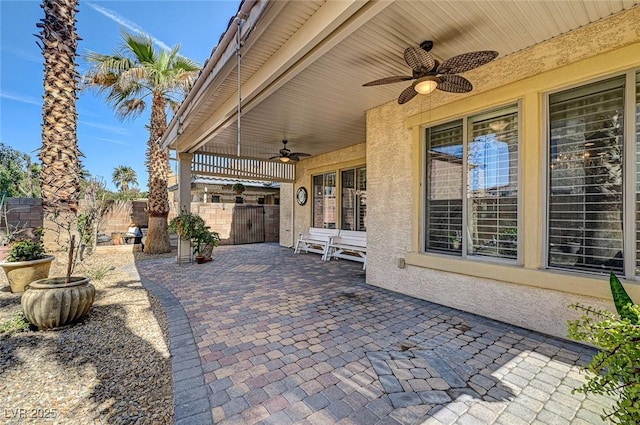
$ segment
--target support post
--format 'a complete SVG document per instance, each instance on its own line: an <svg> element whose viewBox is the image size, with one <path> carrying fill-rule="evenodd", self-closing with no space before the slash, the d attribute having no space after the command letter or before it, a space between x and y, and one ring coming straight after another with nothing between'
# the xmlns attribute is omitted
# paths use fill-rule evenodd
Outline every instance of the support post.
<svg viewBox="0 0 640 425"><path fill-rule="evenodd" d="M193 153L179 152L177 153L178 165L178 213L183 210L190 212L191 206L191 164L193 157ZM178 264L184 263L188 263L192 261L191 254L191 241L186 241L179 238L178 241L177 260Z"/></svg>

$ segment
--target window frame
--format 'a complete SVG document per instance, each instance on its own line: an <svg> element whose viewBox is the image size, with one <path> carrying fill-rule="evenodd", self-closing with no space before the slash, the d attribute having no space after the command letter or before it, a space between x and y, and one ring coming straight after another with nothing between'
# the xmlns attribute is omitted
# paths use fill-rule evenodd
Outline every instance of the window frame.
<svg viewBox="0 0 640 425"><path fill-rule="evenodd" d="M541 147L541 166L543 207L541 245L543 270L601 278L605 274L609 273L609 269L601 271L567 268L549 264L549 240L550 202L549 195L551 186L550 163L550 150L551 146L550 127L551 96L560 93L613 79L619 77L625 77L624 98L623 102L624 108L622 129L623 133L622 186L622 227L624 269L621 278L631 280L640 281L640 272L636 272L637 255L636 250L635 236L637 231L636 210L636 175L637 169L636 156L637 152L636 115L636 91L637 79L640 79L640 68L634 68L589 79L541 93L542 100L541 131L542 140Z"/></svg>
<svg viewBox="0 0 640 425"><path fill-rule="evenodd" d="M314 178L318 176L324 176L328 174L335 173L336 211L336 229L342 229L343 224L342 207L342 201L343 195L342 191L343 187L342 180L342 172L344 171L353 170L356 175L358 170L364 168L366 174L367 164L361 160L346 162L332 167L317 169L309 173L310 191L311 195L307 204L311 205L310 220L313 226L314 220L314 204L316 196L314 188Z"/></svg>
<svg viewBox="0 0 640 425"><path fill-rule="evenodd" d="M418 239L420 254L457 260L502 265L522 267L524 262L523 245L522 237L518 237L516 245L516 259L504 258L498 256L468 255L468 237L466 233L469 217L468 167L462 166L462 224L463 230L461 255L455 255L442 251L427 249L427 244L428 188L429 190L427 155L427 139L428 129L457 121L462 121L463 147L463 163L466 164L468 160L468 145L472 138L470 124L472 119L478 119L511 110L517 115L517 147L518 159L516 174L518 180L516 185L517 189L516 209L517 215L517 229L518 235L522 235L524 226L522 217L523 191L522 159L523 149L523 124L522 99L518 98L505 103L449 117L419 127L420 135L420 150L421 154L420 165L420 204L419 225L420 233Z"/></svg>

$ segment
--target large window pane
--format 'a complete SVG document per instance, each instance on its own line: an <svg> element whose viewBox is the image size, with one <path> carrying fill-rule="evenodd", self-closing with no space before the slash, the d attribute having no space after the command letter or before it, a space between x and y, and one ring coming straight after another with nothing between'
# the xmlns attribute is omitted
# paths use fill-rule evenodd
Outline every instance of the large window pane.
<svg viewBox="0 0 640 425"><path fill-rule="evenodd" d="M313 227L327 228L336 229L336 173L332 172L321 175L317 175L313 177Z"/></svg>
<svg viewBox="0 0 640 425"><path fill-rule="evenodd" d="M623 238L622 215L623 209L622 182L624 87L624 76L555 94L550 96L549 203L548 242L548 265L557 267L607 272L612 269L618 271L623 271Z"/></svg>
<svg viewBox="0 0 640 425"><path fill-rule="evenodd" d="M341 184L342 192L341 207L342 211L341 222L341 228L344 230L349 230L366 231L365 223L366 211L366 167L344 170L341 173Z"/></svg>
<svg viewBox="0 0 640 425"><path fill-rule="evenodd" d="M443 251L461 255L462 225L463 131L462 120L427 129L426 144L427 183L426 188L426 223L425 250Z"/></svg>
<svg viewBox="0 0 640 425"><path fill-rule="evenodd" d="M470 139L467 143L467 197L468 221L467 225L468 245L468 255L473 255L517 259L517 240L518 218L517 206L518 196L518 116L516 107L476 117L472 117L469 121Z"/></svg>

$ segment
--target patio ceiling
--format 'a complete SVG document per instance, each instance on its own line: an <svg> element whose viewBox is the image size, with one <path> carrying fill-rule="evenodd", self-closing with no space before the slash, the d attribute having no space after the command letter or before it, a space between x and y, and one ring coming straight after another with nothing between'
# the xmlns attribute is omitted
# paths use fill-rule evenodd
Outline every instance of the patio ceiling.
<svg viewBox="0 0 640 425"><path fill-rule="evenodd" d="M558 1L531 0L527 1L294 1L256 2L245 0L242 6L248 13L247 22L243 24L242 73L241 157L265 159L277 154L283 139L288 139L290 150L318 155L365 141L365 110L394 100L410 82L364 88L362 83L391 75L411 75L403 57L404 49L429 39L435 42L432 54L440 61L462 53L478 50L497 50L502 58L636 5L640 0ZM233 156L237 155L237 89L235 43L236 24L231 24L225 38L215 50L197 85L176 115L163 139L164 144L183 152L203 152ZM482 81L483 67L465 74L471 81ZM492 81L508 78L506 67L504 73L491 74ZM465 95L452 94L451 100ZM484 90L476 84L474 92Z"/></svg>

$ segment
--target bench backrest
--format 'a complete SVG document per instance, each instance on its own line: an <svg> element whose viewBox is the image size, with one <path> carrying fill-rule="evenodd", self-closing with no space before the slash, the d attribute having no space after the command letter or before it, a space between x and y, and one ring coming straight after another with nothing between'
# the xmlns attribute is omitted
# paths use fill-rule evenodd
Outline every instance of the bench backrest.
<svg viewBox="0 0 640 425"><path fill-rule="evenodd" d="M358 246L366 247L366 231L357 231L341 230L338 238L333 240L338 240L342 243Z"/></svg>
<svg viewBox="0 0 640 425"><path fill-rule="evenodd" d="M341 232L337 229L328 229L322 228L310 227L309 230L308 234L312 236L320 236L327 237L336 236Z"/></svg>

